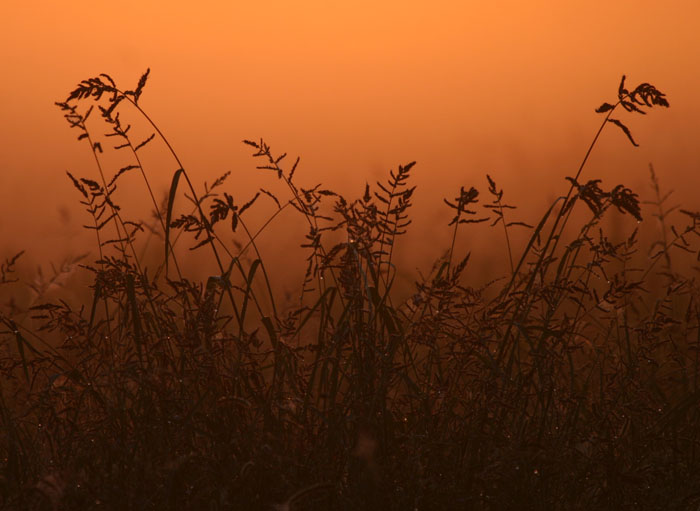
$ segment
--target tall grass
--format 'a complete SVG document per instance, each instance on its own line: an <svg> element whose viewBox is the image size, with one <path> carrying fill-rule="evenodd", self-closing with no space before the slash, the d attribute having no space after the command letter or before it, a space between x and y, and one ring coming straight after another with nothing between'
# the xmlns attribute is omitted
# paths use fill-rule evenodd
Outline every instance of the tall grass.
<svg viewBox="0 0 700 511"><path fill-rule="evenodd" d="M60 300L30 307L36 329L20 307L0 309L2 389L0 394L2 507L10 509L692 509L700 506L699 338L700 296L688 253L697 255L699 213L671 208L652 168L655 195L650 206L662 229L648 252L640 250L636 227L621 240L607 236L605 220L619 214L643 221L639 196L623 185L604 190L600 179L583 179L587 159L607 126L614 125L635 145L631 132L616 115L669 106L664 95L649 83L627 90L623 76L615 101L598 107L602 123L564 195L554 201L534 226L520 220L491 175L486 177L490 202L482 205L477 187L463 187L445 205L452 211L450 247L405 300L397 288L395 246L408 227L415 186L410 184L415 161L402 166L354 200L320 186L301 187L295 170L263 140L247 141L260 170L277 177L285 194L262 189L243 204L226 191L227 173L199 192L168 140L139 104L148 76L147 70L134 90L121 90L107 74L83 81L57 106L95 156L97 178L69 176L95 233L97 260L81 267L92 275L91 299L78 308ZM282 254L263 255L257 243L270 224L292 213L306 225L306 267L296 299L285 301L267 270ZM456 253L457 241L473 224L486 222L499 231L509 264L495 281L479 289L469 285L469 256ZM150 233L118 205L116 190L127 173L140 173L153 204L156 222ZM140 157L142 148L160 138L175 161L168 199L159 205ZM189 279L182 255L188 250L208 251L212 275L204 281ZM275 210L257 231L248 227L247 212L265 198ZM104 163L105 138L133 162L111 173ZM138 113L151 134L137 140L119 116ZM0 266L0 287L12 289L20 253ZM142 246L160 242L158 262L144 260ZM515 229L530 233L523 248L512 242Z"/></svg>

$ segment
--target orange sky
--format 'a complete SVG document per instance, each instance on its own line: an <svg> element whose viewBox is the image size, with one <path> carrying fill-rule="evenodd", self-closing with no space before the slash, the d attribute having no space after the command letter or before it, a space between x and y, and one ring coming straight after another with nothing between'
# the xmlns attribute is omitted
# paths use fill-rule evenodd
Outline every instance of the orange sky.
<svg viewBox="0 0 700 511"><path fill-rule="evenodd" d="M244 200L259 186L270 187L271 177L260 175L242 139L264 137L276 152L302 156L298 184L307 186L319 181L351 196L362 193L365 180L372 182L399 164L415 160L416 220L413 233L425 240L446 240L449 215L440 198L454 197L462 184L486 190L485 173L489 172L506 191L506 199L523 206L523 220L534 222L554 193L565 191L564 175L573 175L602 118L593 111L601 102L614 100L621 74L627 74L630 87L647 80L666 93L672 108L652 111L646 117L621 115L642 147L633 148L615 128L606 131L583 178L603 177L609 188L622 181L649 199L648 164L652 162L665 185L674 188L676 200L689 209L700 209L697 193L700 164L700 32L700 4L695 1L604 1L318 2L145 2L128 0L120 2L44 1L6 2L0 22L0 120L0 256L26 247L37 261L57 260L93 241L79 226L87 221L65 172L94 177L92 156L55 107L80 80L105 72L124 88L132 88L148 66L152 70L141 103L167 135L197 185L231 169L228 191ZM159 192L165 189L176 166L154 145L147 168ZM142 201L143 188L136 180L124 201Z"/></svg>

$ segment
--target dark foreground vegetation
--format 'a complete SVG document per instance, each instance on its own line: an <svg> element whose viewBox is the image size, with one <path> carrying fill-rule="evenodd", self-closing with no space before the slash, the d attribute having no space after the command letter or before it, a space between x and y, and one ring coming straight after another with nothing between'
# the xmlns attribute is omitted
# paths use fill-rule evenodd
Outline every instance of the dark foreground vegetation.
<svg viewBox="0 0 700 511"><path fill-rule="evenodd" d="M567 180L568 192L555 200L533 226L520 222L491 176L482 194L469 186L444 202L451 212L452 245L405 298L396 291L395 244L410 222L412 163L402 166L353 201L320 186L299 187L294 165L286 166L264 141L247 141L262 170L275 173L287 195L262 190L248 202L238 202L226 191L226 174L199 194L169 144L138 103L149 72L132 91L120 90L106 74L83 82L58 107L96 156L96 178L70 176L96 237L97 260L81 267L92 276L89 299L79 308L60 300L23 310L12 299L19 254L1 264L0 504L6 509L222 510L235 509L462 509L485 510L697 509L700 505L699 306L696 259L700 213L670 207L651 169L656 198L646 206L624 185L605 190L600 180L582 179L587 158L608 125L637 145L628 129L614 114L631 115L668 104L663 94L647 83L628 91L623 77L616 101L597 108L604 120L577 172ZM266 268L279 254L262 257L257 242L269 227L250 231L244 217L263 200L276 208L271 223L285 210L309 227L303 245L308 264L298 296L282 303ZM177 163L168 199L160 206L152 195L156 226L149 232L118 206L116 188L126 174L140 173L150 193L150 185L140 157L142 148L154 139L163 141ZM483 287L469 287L469 260L456 253L455 240L482 222L491 224L509 261L498 279ZM656 219L658 241L639 247L636 228L615 239L606 233L607 217L642 220L642 214ZM211 262L210 277L201 282L186 278L182 255L194 248ZM106 141L132 162L115 172L105 169ZM153 134L137 140L120 116L137 113ZM157 263L146 262L139 249L147 238L159 241ZM517 248L513 233L527 233L526 242Z"/></svg>

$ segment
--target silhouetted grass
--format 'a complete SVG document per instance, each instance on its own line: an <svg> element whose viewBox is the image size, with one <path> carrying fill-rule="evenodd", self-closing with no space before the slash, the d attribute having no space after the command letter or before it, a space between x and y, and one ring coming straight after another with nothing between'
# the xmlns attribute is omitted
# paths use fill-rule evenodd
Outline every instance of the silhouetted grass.
<svg viewBox="0 0 700 511"><path fill-rule="evenodd" d="M149 75L145 73L134 90L120 90L107 74L84 81L58 107L94 153L98 179L70 176L94 230L99 259L81 267L92 275L91 299L77 308L62 300L30 307L37 329L20 306L2 308L0 486L5 509L545 509L694 509L700 506L699 309L696 268L684 254L697 255L699 213L671 208L652 168L655 197L651 207L661 226L659 240L640 253L636 229L620 240L606 236L604 218L629 214L641 223L643 213L637 195L621 184L607 191L600 180L581 180L585 164L605 126L615 124L636 145L627 126L611 115L669 105L662 93L648 83L627 91L623 77L615 104L605 103L596 111L606 117L564 195L557 198L534 226L519 220L493 178L487 176L490 203L480 205L477 187L463 187L446 204L452 212L450 247L405 301L397 293L394 247L410 223L412 161L353 200L320 186L300 187L294 170L263 141L247 141L261 170L277 176L287 195L262 190L243 204L224 191L228 173L199 193L169 143L138 103ZM284 211L296 214L309 229L302 246L309 254L298 297L283 304L256 242ZM474 223L488 222L503 239L509 262L499 279L480 289L467 285L470 260L455 253L456 240ZM157 214L150 233L118 205L115 192L124 174L141 173ZM166 203L158 205L139 155L142 147L160 138L176 163ZM181 261L185 243L193 250L208 251L212 275L205 281L190 280ZM103 164L103 138L96 134L97 126L108 126L107 139L133 162L110 174ZM260 230L250 230L243 217L262 199L276 209ZM135 140L119 116L125 110L139 112L152 134ZM19 254L0 265L0 287L12 287ZM146 264L139 247L159 241L159 262ZM520 248L510 241L513 229L528 230L530 240ZM267 257L273 265L285 257L285 247Z"/></svg>

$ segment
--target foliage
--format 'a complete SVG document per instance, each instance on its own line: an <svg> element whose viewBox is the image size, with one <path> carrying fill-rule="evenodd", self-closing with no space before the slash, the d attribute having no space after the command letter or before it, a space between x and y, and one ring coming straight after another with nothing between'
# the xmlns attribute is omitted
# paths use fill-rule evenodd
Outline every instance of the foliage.
<svg viewBox="0 0 700 511"><path fill-rule="evenodd" d="M0 494L7 509L689 509L700 505L699 345L700 294L690 264L676 263L685 251L697 254L699 212L678 210L687 225L666 229L671 215L652 169L662 236L640 269L637 229L619 241L605 234L603 219L619 212L643 220L638 196L622 184L605 192L599 179L580 181L588 157L605 125L616 124L636 146L627 125L610 117L620 106L629 113L644 113L642 107L669 106L663 94L647 83L629 92L621 81L617 104L604 103L598 110L605 118L565 196L558 197L535 226L510 218L515 210L490 176L486 176L492 203L480 205L478 189L464 186L448 204L453 244L405 302L397 299L394 246L409 225L414 187L409 185L415 161L403 166L353 200L317 185L306 188L297 184L297 160L289 170L264 141L246 141L263 172L271 172L289 192L287 199L264 189L242 204L223 189L228 172L198 194L173 149L139 103L149 74L147 70L133 91L121 91L107 74L83 81L58 107L96 156L99 179L69 176L92 223L85 227L95 232L99 259L82 267L92 274L92 301L77 309L60 300L31 307L31 315L43 325L36 330L24 325L22 311L0 311L2 391L0 395ZM150 193L163 245L162 262L154 271L139 257L138 243L148 230L119 207L115 193L125 173L138 171L151 191L139 154L148 143L161 139L177 163L167 201L160 206ZM255 240L284 211L294 212L307 224L307 267L296 305L281 304ZM503 227L510 266L504 278L480 289L466 284L469 254L453 262L458 233L478 222ZM109 176L102 164L103 145L87 122L95 104L119 151L128 152L133 161ZM178 241L190 237L191 250L209 251L215 267L205 283L186 278ZM276 209L260 231L251 233L244 218L262 196L273 200ZM128 107L139 112L153 133L136 141L118 115ZM13 285L18 254L0 265L0 287ZM527 229L530 241L513 258L512 229ZM178 213L183 180L191 212ZM666 279L662 288L653 290L657 271ZM564 228L586 217L572 236Z"/></svg>

